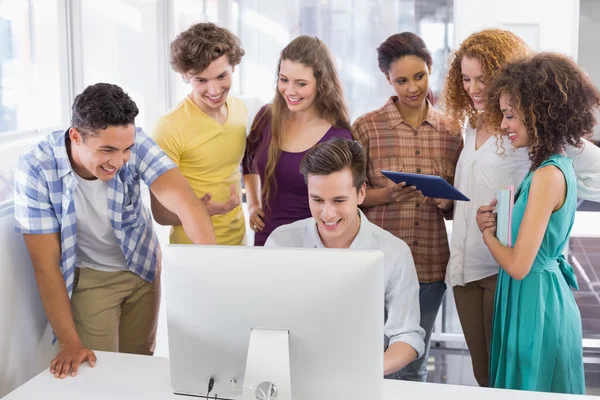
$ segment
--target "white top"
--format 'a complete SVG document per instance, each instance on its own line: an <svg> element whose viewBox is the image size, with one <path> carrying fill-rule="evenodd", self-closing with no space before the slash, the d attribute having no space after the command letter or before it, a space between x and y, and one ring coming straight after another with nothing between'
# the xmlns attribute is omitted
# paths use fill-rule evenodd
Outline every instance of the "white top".
<svg viewBox="0 0 600 400"><path fill-rule="evenodd" d="M566 148L566 154L572 159L574 168L577 176L577 198L600 203L600 148L589 141L584 140L584 145L583 149L578 149L570 146Z"/></svg>
<svg viewBox="0 0 600 400"><path fill-rule="evenodd" d="M423 340L425 333L420 325L419 292L419 285L413 258L409 247L405 242L370 222L359 209L360 221L360 230L349 248L367 250L381 250L384 254L385 296L385 310L387 318L385 322L384 333L390 344L400 341L408 344L421 356L424 351L424 344ZM273 231L264 246L315 248L324 248L317 229L315 221L312 217L279 227Z"/></svg>
<svg viewBox="0 0 600 400"><path fill-rule="evenodd" d="M108 182L99 179L91 180L86 180L75 174L77 181L77 186L73 194L74 203L76 211L76 266L80 268L89 268L107 272L128 270L125 258L109 218L108 199Z"/></svg>
<svg viewBox="0 0 600 400"><path fill-rule="evenodd" d="M6 396L2 400L28 400L40 398L47 400L98 400L102 399L121 400L184 400L188 397L174 394L170 384L170 366L167 358L95 351L98 361L93 369L86 363L81 364L76 378L57 379L46 369L27 383ZM402 398L415 399L503 400L508 398L512 400L571 400L598 399L592 396L556 394L475 387L383 379L384 395L382 400L389 400Z"/></svg>
<svg viewBox="0 0 600 400"><path fill-rule="evenodd" d="M531 168L528 149L514 149L506 136L502 138L503 155L495 136L490 137L479 149L475 150L476 130L468 126L465 132L465 144L458 161L455 176L455 187L470 198L470 202L455 201L450 250L450 256L446 276L446 283L450 286L463 285L498 273L499 266L484 243L476 221L476 212L480 206L489 204L496 196L496 190L514 185L515 191ZM569 147L566 154L572 158L577 175L578 189L578 198L600 202L600 148L586 141L583 150Z"/></svg>

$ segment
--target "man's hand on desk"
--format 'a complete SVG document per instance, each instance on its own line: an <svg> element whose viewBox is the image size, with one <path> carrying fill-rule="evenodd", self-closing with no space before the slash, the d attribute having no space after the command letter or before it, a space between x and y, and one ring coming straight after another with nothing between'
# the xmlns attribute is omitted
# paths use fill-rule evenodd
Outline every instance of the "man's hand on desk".
<svg viewBox="0 0 600 400"><path fill-rule="evenodd" d="M54 376L56 378L65 379L69 374L73 377L76 376L80 364L87 361L91 367L94 367L97 360L95 353L91 350L84 347L80 344L76 345L69 345L61 346L60 352L58 354L50 363L50 371Z"/></svg>

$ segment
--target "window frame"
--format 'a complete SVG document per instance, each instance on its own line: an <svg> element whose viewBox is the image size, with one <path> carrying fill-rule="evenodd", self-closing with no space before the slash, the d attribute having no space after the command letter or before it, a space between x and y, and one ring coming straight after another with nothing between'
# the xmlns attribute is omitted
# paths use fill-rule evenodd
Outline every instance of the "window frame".
<svg viewBox="0 0 600 400"><path fill-rule="evenodd" d="M0 132L0 152L5 145L9 145L13 142L28 139L34 140L51 131L62 128L70 119L70 106L74 97L73 89L74 85L73 74L72 28L72 20L71 9L74 2L67 0L57 0L58 32L57 31L60 66L59 64L59 73L60 91L59 95L61 106L61 110L60 124L53 126L37 126L32 129L19 129L11 131ZM36 2L41 0L28 0L29 7L35 12L35 8Z"/></svg>

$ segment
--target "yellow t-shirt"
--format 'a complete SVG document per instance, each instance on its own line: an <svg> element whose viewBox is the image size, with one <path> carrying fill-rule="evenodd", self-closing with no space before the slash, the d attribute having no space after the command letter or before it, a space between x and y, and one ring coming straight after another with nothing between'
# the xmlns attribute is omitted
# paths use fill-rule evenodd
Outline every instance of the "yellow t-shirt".
<svg viewBox="0 0 600 400"><path fill-rule="evenodd" d="M243 101L230 96L227 100L228 116L226 122L222 125L202 111L187 95L178 105L158 121L153 133L153 138L179 168L199 198L209 191L214 202L226 202L230 195L229 185L234 184L237 192L241 194L241 178L240 165L244 155L246 139L247 109ZM245 223L242 208L239 206L225 215L215 215L211 217L214 227L217 243L223 245L241 245L245 234ZM183 244L191 243L181 226L173 226L170 236L170 243Z"/></svg>

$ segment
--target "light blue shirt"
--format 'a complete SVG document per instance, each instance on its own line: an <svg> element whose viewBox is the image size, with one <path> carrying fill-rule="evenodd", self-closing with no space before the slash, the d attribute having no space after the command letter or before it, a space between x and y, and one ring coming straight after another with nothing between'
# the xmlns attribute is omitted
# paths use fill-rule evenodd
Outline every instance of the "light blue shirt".
<svg viewBox="0 0 600 400"><path fill-rule="evenodd" d="M16 224L16 231L25 234L46 234L60 232L61 249L60 268L70 298L72 293L76 260L77 237L76 214L73 194L78 184L67 153L66 144L67 131L54 131L20 158L15 176L15 192L14 197ZM125 258L128 269L148 282L153 281L156 274L158 250L158 239L153 227L151 215L141 199L141 180L149 186L161 175L175 166L159 146L138 127L129 161L122 167L108 183L106 204L108 208L109 219Z"/></svg>
<svg viewBox="0 0 600 400"><path fill-rule="evenodd" d="M417 358L422 356L424 349L424 340L425 333L420 324L419 293L419 285L413 258L409 247L405 242L388 232L370 222L360 210L358 210L361 219L359 231L349 248L367 250L381 250L384 254L385 298L385 310L386 316L384 330L384 334L390 345L396 342L403 342L409 344L418 354ZM324 248L314 218L309 218L286 225L281 226L274 230L266 241L265 246L313 248Z"/></svg>

